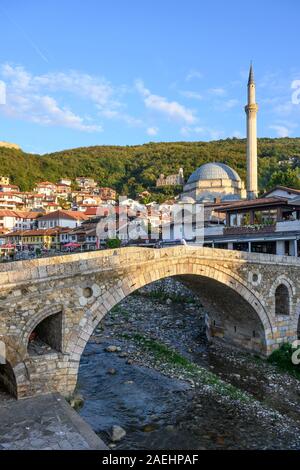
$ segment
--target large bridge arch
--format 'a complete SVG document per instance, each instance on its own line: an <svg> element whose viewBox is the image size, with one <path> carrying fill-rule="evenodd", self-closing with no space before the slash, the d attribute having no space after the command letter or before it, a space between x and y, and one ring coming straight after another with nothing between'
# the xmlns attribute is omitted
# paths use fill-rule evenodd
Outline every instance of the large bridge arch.
<svg viewBox="0 0 300 470"><path fill-rule="evenodd" d="M201 263L192 263L180 262L174 265L164 264L160 266L157 262L155 265L150 264L143 272L139 272L135 275L130 274L116 283L116 285L105 290L85 312L79 323L77 330L66 347L66 351L70 359L70 374L68 378L68 389L72 389L76 386L77 373L81 356L90 337L105 315L116 305L129 295L140 288L161 279L175 276L180 278L193 279L201 279L205 284L205 280L212 281L215 285L230 291L232 296L232 304L233 308L235 304L235 299L240 298L247 310L244 315L248 315L252 312L261 328L261 341L260 348L256 350L249 348L252 352L264 355L268 354L268 340L273 337L272 321L269 317L264 305L264 300L260 298L259 294L253 292L247 282L231 271L225 268L218 269ZM91 287L91 290L96 289L97 284ZM240 318L241 323L244 318Z"/></svg>

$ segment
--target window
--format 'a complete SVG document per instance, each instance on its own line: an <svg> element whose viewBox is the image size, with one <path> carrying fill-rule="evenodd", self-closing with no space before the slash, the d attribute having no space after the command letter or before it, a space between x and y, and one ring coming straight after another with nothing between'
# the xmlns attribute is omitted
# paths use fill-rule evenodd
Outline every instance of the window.
<svg viewBox="0 0 300 470"><path fill-rule="evenodd" d="M290 307L289 292L287 286L283 284L281 284L276 288L275 295L275 314L278 315L289 315L290 311Z"/></svg>

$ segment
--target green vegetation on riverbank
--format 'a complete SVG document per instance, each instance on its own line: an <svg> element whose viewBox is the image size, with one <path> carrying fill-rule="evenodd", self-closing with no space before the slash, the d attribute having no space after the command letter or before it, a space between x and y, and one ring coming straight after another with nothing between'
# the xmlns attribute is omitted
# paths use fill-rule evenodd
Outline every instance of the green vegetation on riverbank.
<svg viewBox="0 0 300 470"><path fill-rule="evenodd" d="M123 339L134 341L140 348L149 352L153 358L154 362L159 366L161 364L167 365L171 374L175 374L176 376L195 383L199 382L203 385L211 386L216 392L229 398L243 402L253 402L254 400L251 396L232 385L224 382L216 375L192 362L187 358L168 346L154 339L149 338L139 333L131 335L125 333L121 335Z"/></svg>
<svg viewBox="0 0 300 470"><path fill-rule="evenodd" d="M297 348L295 348L289 343L285 343L280 346L280 348L272 352L270 356L268 357L267 361L277 366L280 370L288 373L296 378L300 380L300 364L297 365L292 363L292 356L295 352Z"/></svg>

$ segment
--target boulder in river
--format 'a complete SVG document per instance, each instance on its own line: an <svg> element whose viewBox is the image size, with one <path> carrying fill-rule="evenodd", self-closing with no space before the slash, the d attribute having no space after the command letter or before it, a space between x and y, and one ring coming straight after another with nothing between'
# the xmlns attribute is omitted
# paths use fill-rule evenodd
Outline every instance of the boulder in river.
<svg viewBox="0 0 300 470"><path fill-rule="evenodd" d="M110 345L106 347L105 350L107 352L111 352L109 353L116 352L118 351L118 347L114 345Z"/></svg>
<svg viewBox="0 0 300 470"><path fill-rule="evenodd" d="M113 442L117 442L119 441L126 436L126 432L121 426L117 425L113 425L112 428L111 435L111 439Z"/></svg>

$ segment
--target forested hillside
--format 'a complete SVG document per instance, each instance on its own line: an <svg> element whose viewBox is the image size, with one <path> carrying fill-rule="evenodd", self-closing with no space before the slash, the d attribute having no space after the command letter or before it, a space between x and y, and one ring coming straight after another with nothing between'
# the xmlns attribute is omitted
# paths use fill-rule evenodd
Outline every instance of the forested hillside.
<svg viewBox="0 0 300 470"><path fill-rule="evenodd" d="M246 179L246 139L233 139L205 142L150 143L138 146L98 146L72 149L43 155L28 154L19 150L4 148L0 148L0 174L9 175L12 182L19 185L22 190L30 190L38 182L43 180L56 181L61 177L92 176L103 186L111 186L121 193L133 196L146 189L155 193L158 198L172 194L177 188L168 188L155 190L155 182L160 173L168 174L177 173L179 167L183 167L186 179L200 164L214 161L223 162L234 168L240 175L242 179ZM266 189L275 184L284 184L300 188L299 172L300 164L300 138L287 138L273 139L265 138L259 140L258 146L259 162L259 182L260 190Z"/></svg>

